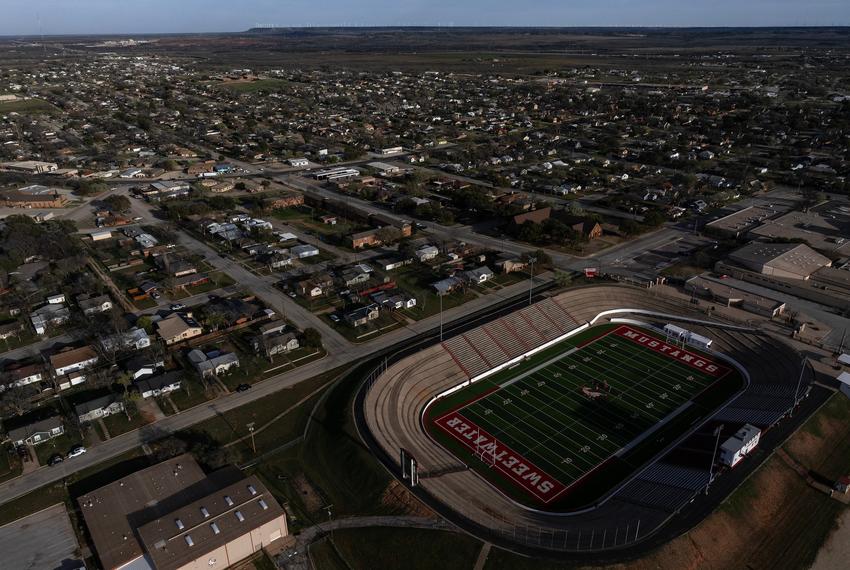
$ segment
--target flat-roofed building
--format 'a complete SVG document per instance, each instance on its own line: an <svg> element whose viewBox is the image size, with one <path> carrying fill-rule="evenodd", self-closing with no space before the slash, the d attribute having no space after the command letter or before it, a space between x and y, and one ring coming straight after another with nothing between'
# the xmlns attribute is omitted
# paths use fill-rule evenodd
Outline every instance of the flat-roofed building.
<svg viewBox="0 0 850 570"><path fill-rule="evenodd" d="M744 235L748 232L786 209L771 205L756 205L744 208L706 224L705 229L713 231L723 235L734 237L739 237Z"/></svg>
<svg viewBox="0 0 850 570"><path fill-rule="evenodd" d="M265 486L254 476L246 478L236 467L227 467L206 476L192 456L185 454L142 470L80 497L78 502L102 567L106 569L161 570L186 570L200 568L226 568L248 557L288 535L284 511Z"/></svg>
<svg viewBox="0 0 850 570"><path fill-rule="evenodd" d="M735 307L752 313L771 318L783 313L786 306L784 302L738 289L729 285L711 280L701 276L696 276L686 282L686 289L731 307Z"/></svg>
<svg viewBox="0 0 850 570"><path fill-rule="evenodd" d="M792 211L778 218L765 221L763 225L753 229L749 234L764 239L778 239L803 241L814 249L827 253L831 252L842 255L850 255L850 209L845 206L831 208L822 214L812 210L806 212Z"/></svg>
<svg viewBox="0 0 850 570"><path fill-rule="evenodd" d="M737 250L729 255L730 260L752 271L766 275L783 278L805 280L820 269L831 265L831 260L815 251L805 244L776 244L757 242L753 242Z"/></svg>

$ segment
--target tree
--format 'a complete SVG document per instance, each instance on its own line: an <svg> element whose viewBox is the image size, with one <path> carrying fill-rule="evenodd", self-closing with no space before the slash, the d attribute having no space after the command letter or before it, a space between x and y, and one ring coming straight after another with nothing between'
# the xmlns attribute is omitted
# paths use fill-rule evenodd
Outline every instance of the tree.
<svg viewBox="0 0 850 570"><path fill-rule="evenodd" d="M382 243L387 244L393 243L398 240L401 236L401 232L396 228L390 226L386 226L379 229L376 234L377 237Z"/></svg>
<svg viewBox="0 0 850 570"><path fill-rule="evenodd" d="M303 332L303 342L305 346L315 348L320 348L322 345L322 338L321 333L317 330L313 328L306 328Z"/></svg>
<svg viewBox="0 0 850 570"><path fill-rule="evenodd" d="M104 199L103 202L112 212L123 212L129 210L131 207L131 202L126 196L115 194L113 194Z"/></svg>

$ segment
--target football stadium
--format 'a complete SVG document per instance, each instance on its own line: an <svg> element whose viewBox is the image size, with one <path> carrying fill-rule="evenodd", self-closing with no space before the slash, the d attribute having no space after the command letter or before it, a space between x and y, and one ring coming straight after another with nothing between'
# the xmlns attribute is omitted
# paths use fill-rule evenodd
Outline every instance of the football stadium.
<svg viewBox="0 0 850 570"><path fill-rule="evenodd" d="M430 507L465 530L505 549L563 559L623 559L665 542L697 524L754 470L805 414L795 414L813 389L811 370L787 343L745 323L729 323L683 302L639 287L609 284L575 288L556 295L544 295L453 331L424 349L389 358L367 376L356 401L355 416L361 438L384 466Z"/></svg>
<svg viewBox="0 0 850 570"><path fill-rule="evenodd" d="M460 391L435 402L426 412L429 434L461 459L470 462L481 475L510 495L533 506L559 508L597 499L599 493L668 445L681 432L702 418L744 386L742 376L731 366L683 345L682 341L640 327L610 324L593 327L482 379Z"/></svg>

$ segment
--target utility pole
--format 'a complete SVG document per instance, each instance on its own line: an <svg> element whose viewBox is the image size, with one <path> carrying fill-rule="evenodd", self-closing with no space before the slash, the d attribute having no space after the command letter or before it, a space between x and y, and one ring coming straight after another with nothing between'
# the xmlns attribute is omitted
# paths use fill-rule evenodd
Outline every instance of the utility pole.
<svg viewBox="0 0 850 570"><path fill-rule="evenodd" d="M253 453L256 454L256 449L254 435L254 422L250 422L252 423L247 424L247 426L249 433L251 437L251 442Z"/></svg>

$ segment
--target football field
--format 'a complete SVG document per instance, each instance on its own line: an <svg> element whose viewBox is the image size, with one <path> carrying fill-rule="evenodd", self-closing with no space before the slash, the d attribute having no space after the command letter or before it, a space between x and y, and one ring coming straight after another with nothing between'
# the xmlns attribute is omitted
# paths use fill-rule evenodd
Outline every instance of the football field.
<svg viewBox="0 0 850 570"><path fill-rule="evenodd" d="M731 372L731 367L691 348L664 341L664 335L629 325L614 325L591 329L578 344L566 341L452 395L431 417L435 431L453 443L449 447L457 456L476 456L475 467L486 469L545 504L551 503L610 461L627 453L692 405L692 400Z"/></svg>

